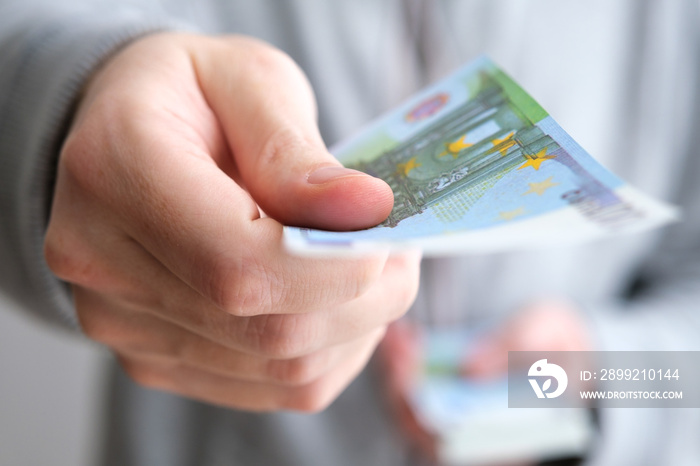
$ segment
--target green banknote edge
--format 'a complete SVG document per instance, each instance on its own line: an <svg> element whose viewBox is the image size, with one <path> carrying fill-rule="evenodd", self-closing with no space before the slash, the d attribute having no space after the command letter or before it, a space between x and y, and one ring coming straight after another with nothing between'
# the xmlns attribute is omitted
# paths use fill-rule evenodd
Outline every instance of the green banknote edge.
<svg viewBox="0 0 700 466"><path fill-rule="evenodd" d="M511 78L507 74L493 64L493 78L502 86L503 90L507 95L510 102L519 109L530 122L534 124L539 122L549 116L546 110L542 107L522 88Z"/></svg>
<svg viewBox="0 0 700 466"><path fill-rule="evenodd" d="M502 87L512 105L517 108L531 123L535 124L549 116L546 110L508 75L489 59L483 57L484 67ZM381 130L373 133L340 150L336 155L343 164L350 165L363 161L372 160L382 153L391 149L400 143ZM472 96L479 92L478 75L476 83L469 80L465 83Z"/></svg>

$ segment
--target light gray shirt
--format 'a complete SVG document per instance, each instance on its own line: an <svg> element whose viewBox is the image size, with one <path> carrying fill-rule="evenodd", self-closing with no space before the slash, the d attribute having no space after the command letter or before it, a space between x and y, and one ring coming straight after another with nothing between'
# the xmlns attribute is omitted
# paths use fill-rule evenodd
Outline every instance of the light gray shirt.
<svg viewBox="0 0 700 466"><path fill-rule="evenodd" d="M320 127L328 144L343 138L420 87L484 52L516 78L595 158L640 189L683 207L684 221L661 231L548 251L473 256L425 261L421 289L412 314L433 325L472 323L508 315L539 296L564 296L577 302L588 319L595 340L601 349L700 349L700 167L700 114L700 8L694 0L333 0L205 0L79 1L7 0L0 4L0 283L3 291L30 312L60 325L77 327L67 288L50 274L42 257L42 241L48 215L57 154L81 84L100 62L129 40L162 29L186 29L209 33L253 34L288 52L308 74L319 100ZM136 465L302 464L306 465L409 464L408 447L393 427L379 395L377 378L370 367L326 412L316 415L282 413L261 415L224 410L137 387L118 371L114 372L110 403L111 425L104 464ZM590 463L618 465L699 464L700 454L696 439L700 431L698 410L647 410L602 411L600 440L593 446Z"/></svg>

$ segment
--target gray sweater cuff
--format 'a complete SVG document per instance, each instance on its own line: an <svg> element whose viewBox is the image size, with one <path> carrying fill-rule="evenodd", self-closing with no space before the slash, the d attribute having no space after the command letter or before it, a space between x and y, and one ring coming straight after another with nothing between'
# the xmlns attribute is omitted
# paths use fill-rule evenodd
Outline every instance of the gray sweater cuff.
<svg viewBox="0 0 700 466"><path fill-rule="evenodd" d="M0 286L4 294L25 310L50 322L71 329L79 328L68 286L57 279L49 270L43 257L43 243L50 210L58 154L72 116L78 95L85 81L100 64L124 45L142 36L159 31L190 28L175 22L149 20L136 10L131 9L112 15L98 14L75 16L43 14L38 20L11 23L0 35Z"/></svg>

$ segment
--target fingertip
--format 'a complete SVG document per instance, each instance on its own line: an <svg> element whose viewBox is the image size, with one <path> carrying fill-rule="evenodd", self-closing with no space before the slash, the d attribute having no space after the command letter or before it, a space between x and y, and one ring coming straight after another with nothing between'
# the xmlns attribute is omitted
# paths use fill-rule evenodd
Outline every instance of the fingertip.
<svg viewBox="0 0 700 466"><path fill-rule="evenodd" d="M364 229L376 226L387 218L393 207L394 200L392 188L384 181L359 171L344 168L337 165L323 167L309 174L301 176L291 173L286 178L282 177L278 183L268 184L264 190L259 189L254 197L262 209L271 217L285 225L334 231L351 231Z"/></svg>
<svg viewBox="0 0 700 466"><path fill-rule="evenodd" d="M307 203L304 209L304 218L306 225L315 228L338 231L347 231L364 229L378 225L387 218L393 207L394 199L391 187L382 180L360 172L356 172L347 176L337 177L318 185L309 185Z"/></svg>

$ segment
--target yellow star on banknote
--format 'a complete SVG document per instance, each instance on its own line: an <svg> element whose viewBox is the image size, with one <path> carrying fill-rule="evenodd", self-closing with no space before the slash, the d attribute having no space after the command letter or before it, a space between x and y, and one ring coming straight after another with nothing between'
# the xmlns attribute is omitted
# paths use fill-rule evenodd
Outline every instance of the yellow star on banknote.
<svg viewBox="0 0 700 466"><path fill-rule="evenodd" d="M501 220L508 221L512 220L517 217L521 216L525 214L525 208L523 207L519 207L519 208L509 211L505 211L499 212L499 217Z"/></svg>
<svg viewBox="0 0 700 466"><path fill-rule="evenodd" d="M495 138L491 141L494 146L498 149L502 156L506 156L509 148L515 145L517 141L513 140L514 132L512 132L505 137L501 139Z"/></svg>
<svg viewBox="0 0 700 466"><path fill-rule="evenodd" d="M448 154L452 155L453 159L456 159L461 151L472 146L474 144L466 142L467 134L465 134L457 140L453 142L449 143L445 143L446 150L439 154L438 157L442 157Z"/></svg>
<svg viewBox="0 0 700 466"><path fill-rule="evenodd" d="M552 182L553 175L543 181L539 182L528 183L530 189L524 193L523 192L523 196L528 194L535 193L540 196L544 194L546 190L559 185L559 183Z"/></svg>
<svg viewBox="0 0 700 466"><path fill-rule="evenodd" d="M420 167L422 164L416 162L416 157L413 157L406 162L397 164L397 172L405 176L408 176L410 172L416 168Z"/></svg>
<svg viewBox="0 0 700 466"><path fill-rule="evenodd" d="M555 158L555 155L546 155L546 147L540 151L536 154L532 155L525 155L529 159L525 163L518 168L518 170L525 168L529 166L535 169L535 170L539 170L541 164L546 160Z"/></svg>

